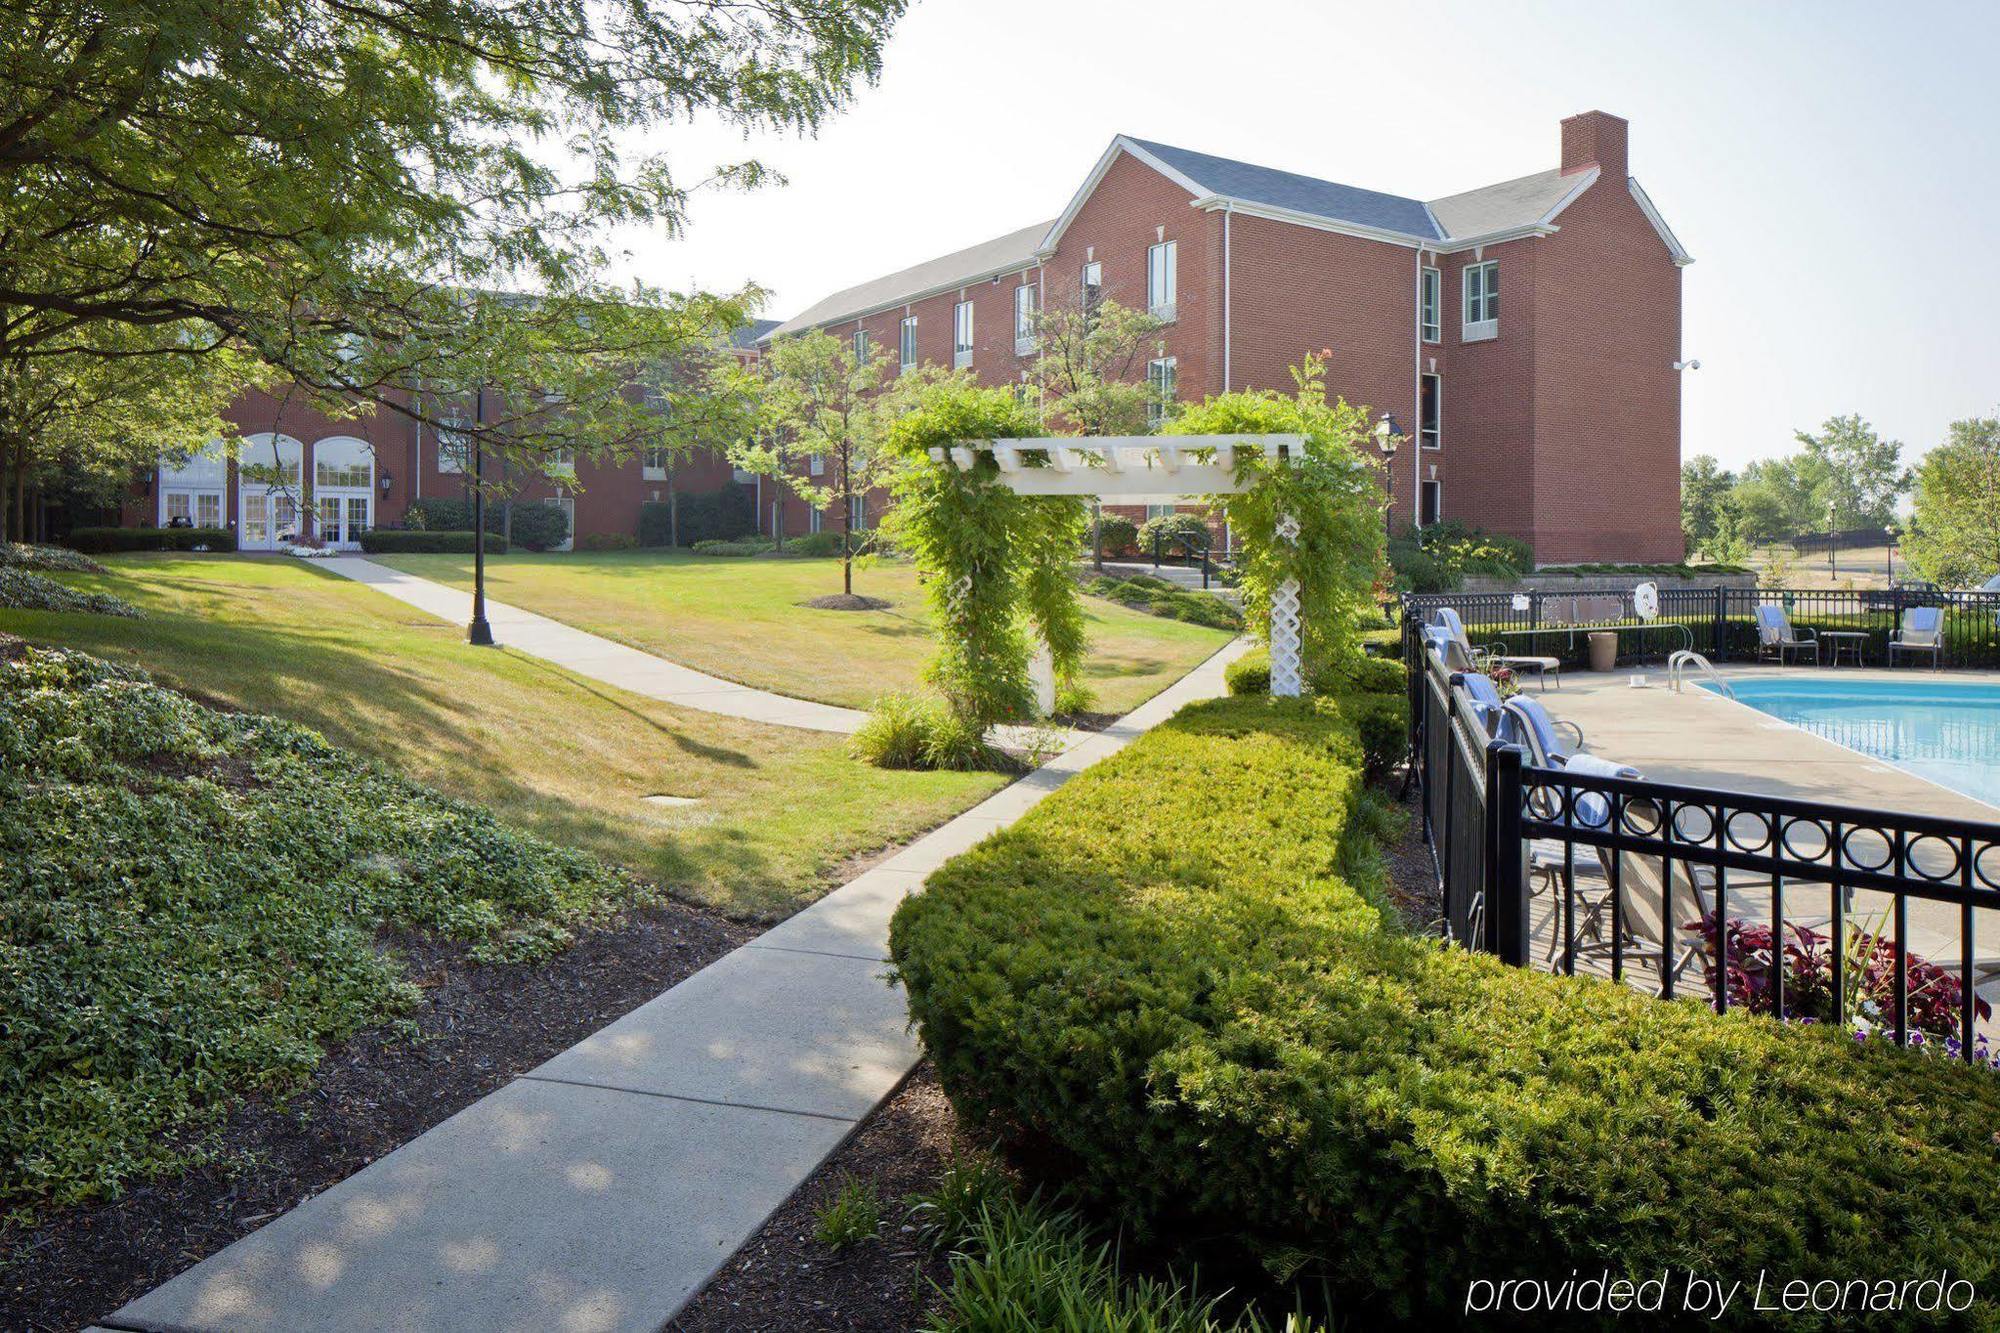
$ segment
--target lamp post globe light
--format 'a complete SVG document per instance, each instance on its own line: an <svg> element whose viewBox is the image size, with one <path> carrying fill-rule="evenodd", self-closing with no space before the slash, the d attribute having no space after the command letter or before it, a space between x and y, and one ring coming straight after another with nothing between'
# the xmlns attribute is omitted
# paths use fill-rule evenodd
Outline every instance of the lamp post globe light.
<svg viewBox="0 0 2000 1333"><path fill-rule="evenodd" d="M1831 576L1838 576L1837 562L1838 536L1836 525L1837 519L1837 504L1829 501L1827 512L1827 523L1829 538L1829 564Z"/></svg>
<svg viewBox="0 0 2000 1333"><path fill-rule="evenodd" d="M1886 551L1886 575L1892 587L1894 580L1894 565L1895 543L1900 530L1893 520L1885 525Z"/></svg>
<svg viewBox="0 0 2000 1333"><path fill-rule="evenodd" d="M1374 441L1384 457L1386 494L1385 515L1385 535L1393 538L1394 492L1394 474L1393 461L1401 440L1401 435L1394 417L1387 411L1378 417L1373 430Z"/></svg>

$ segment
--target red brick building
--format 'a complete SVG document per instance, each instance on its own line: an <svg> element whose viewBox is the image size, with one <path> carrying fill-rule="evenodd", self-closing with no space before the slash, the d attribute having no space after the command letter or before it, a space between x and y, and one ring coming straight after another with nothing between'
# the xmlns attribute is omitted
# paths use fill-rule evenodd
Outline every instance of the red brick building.
<svg viewBox="0 0 2000 1333"><path fill-rule="evenodd" d="M1330 349L1329 389L1392 419L1409 442L1393 460L1395 507L1410 523L1449 519L1528 540L1540 561L1677 561L1683 554L1679 507L1681 282L1688 256L1627 168L1627 122L1599 111L1562 121L1558 165L1543 172L1424 202L1122 136L1115 139L1058 217L831 295L771 332L774 337L813 328L857 338L906 367L927 362L969 368L989 384L1018 382L1033 359L1032 312L1085 289L1173 320L1148 374L1166 396L1188 402L1227 389L1290 388L1288 371L1307 351Z"/></svg>

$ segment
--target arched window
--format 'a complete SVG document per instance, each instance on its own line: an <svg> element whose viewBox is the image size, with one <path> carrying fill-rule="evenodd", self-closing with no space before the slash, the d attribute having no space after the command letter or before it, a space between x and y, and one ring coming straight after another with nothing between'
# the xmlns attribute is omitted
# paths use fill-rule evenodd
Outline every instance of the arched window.
<svg viewBox="0 0 2000 1333"><path fill-rule="evenodd" d="M319 440L313 447L315 488L350 488L369 489L373 486L375 461L373 447L359 438L342 435Z"/></svg>
<svg viewBox="0 0 2000 1333"><path fill-rule="evenodd" d="M196 453L184 459L163 455L158 463L157 521L160 525L220 527L224 521L228 462L220 441L212 440Z"/></svg>

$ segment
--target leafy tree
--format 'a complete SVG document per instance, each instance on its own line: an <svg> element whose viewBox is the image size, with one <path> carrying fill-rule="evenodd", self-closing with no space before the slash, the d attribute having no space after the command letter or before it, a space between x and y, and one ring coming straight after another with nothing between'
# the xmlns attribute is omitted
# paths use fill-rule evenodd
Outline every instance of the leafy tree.
<svg viewBox="0 0 2000 1333"><path fill-rule="evenodd" d="M891 372L886 357L856 358L850 343L819 330L775 342L766 360L769 375L759 398L760 414L756 436L732 451L737 465L774 478L819 510L837 506L840 514L843 593L852 595L852 516L855 497L864 496L885 479L893 458L879 447L875 399Z"/></svg>
<svg viewBox="0 0 2000 1333"><path fill-rule="evenodd" d="M1910 564L1924 577L1946 588L1975 584L2000 571L2000 418L1986 417L1952 422L1946 442L1928 453L1916 469L1913 519L1903 547Z"/></svg>
<svg viewBox="0 0 2000 1333"><path fill-rule="evenodd" d="M1736 483L1735 475L1722 468L1713 456L1702 453L1684 462L1681 471L1681 501L1684 536L1689 549L1703 549L1716 532L1719 505Z"/></svg>
<svg viewBox="0 0 2000 1333"><path fill-rule="evenodd" d="M230 347L252 355L331 404L348 398L418 417L471 383L530 385L562 396L564 412L521 411L481 428L481 446L526 456L632 448L652 425L622 390L634 367L738 325L756 293L717 298L611 286L601 278L611 226L684 227L692 192L705 186L751 187L772 176L755 160L687 171L666 157L667 128L700 115L750 130L812 131L873 77L904 0L683 0L664 6L645 0L134 0L109 6L21 0L0 29L0 168L5 226L0 229L0 360L103 355L104 327L130 335L119 355L199 356ZM410 399L401 389L419 380L446 393Z"/></svg>
<svg viewBox="0 0 2000 1333"><path fill-rule="evenodd" d="M1809 526L1800 518L1809 502L1801 499L1788 466L1754 463L1746 469L1744 477L1728 494L1728 503L1735 519L1737 535L1753 544L1763 544L1793 537Z"/></svg>
<svg viewBox="0 0 2000 1333"><path fill-rule="evenodd" d="M1828 418L1817 435L1802 431L1795 436L1804 449L1799 461L1799 474L1818 509L1811 522L1825 523L1830 512L1834 530L1884 526L1892 520L1898 498L1909 489L1910 475L1901 463L1901 443L1880 438L1874 429L1857 414Z"/></svg>

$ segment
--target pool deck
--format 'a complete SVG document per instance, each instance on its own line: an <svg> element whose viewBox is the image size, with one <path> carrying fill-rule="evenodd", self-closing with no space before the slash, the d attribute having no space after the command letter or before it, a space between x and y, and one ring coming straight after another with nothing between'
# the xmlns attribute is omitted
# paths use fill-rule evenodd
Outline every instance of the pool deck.
<svg viewBox="0 0 2000 1333"><path fill-rule="evenodd" d="M1650 779L1839 805L1855 809L1915 813L2000 825L2000 809L1812 733L1708 689L1686 682L1681 693L1669 691L1665 670L1651 666L1606 673L1565 673L1560 687L1527 691L1558 717L1582 727L1585 752L1633 767ZM1881 669L1735 666L1717 668L1724 681L1828 676L1856 680L1908 680L1914 674L1946 682L2000 684L2000 673ZM1948 966L1959 952L1958 911L1944 903L1911 903L1912 948ZM1975 921L1976 990L2000 1011L2000 911L1980 910ZM1530 928L1535 959L1545 958L1555 926L1546 894L1531 901ZM1802 887L1787 892L1787 918L1795 920L1829 911L1825 888L1815 892ZM1740 894L1732 887L1732 914L1756 918L1768 913L1769 893L1753 886ZM1864 912L1879 911L1887 901L1883 895L1861 893L1854 906ZM1641 688L1630 685L1634 674L1645 677Z"/></svg>

